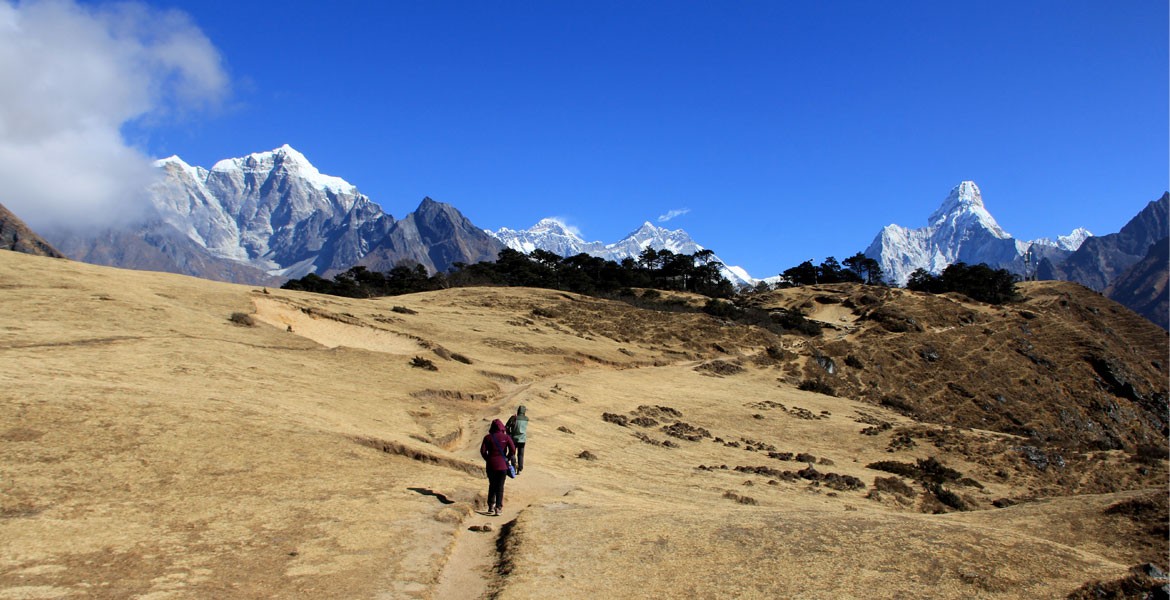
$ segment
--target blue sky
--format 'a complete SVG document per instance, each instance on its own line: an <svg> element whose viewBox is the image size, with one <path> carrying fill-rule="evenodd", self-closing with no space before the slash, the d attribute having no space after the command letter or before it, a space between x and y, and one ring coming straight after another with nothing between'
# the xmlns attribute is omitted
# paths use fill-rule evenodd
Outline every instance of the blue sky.
<svg viewBox="0 0 1170 600"><path fill-rule="evenodd" d="M152 157L178 154L190 163L210 167L216 160L292 144L323 172L345 178L398 218L427 196L454 205L482 228L528 227L544 216L562 217L590 240L615 241L645 222L674 211L684 213L660 225L685 229L700 243L757 277L773 275L806 259L842 258L864 249L886 223L921 227L953 186L968 178L980 185L988 209L1006 230L1021 239L1064 234L1081 225L1100 235L1113 232L1170 186L1168 179L1168 9L1165 0L976 2L899 1L745 2L263 2L154 0L152 8L182 10L218 53L229 82L213 107L134 119L120 129L130 143Z"/></svg>

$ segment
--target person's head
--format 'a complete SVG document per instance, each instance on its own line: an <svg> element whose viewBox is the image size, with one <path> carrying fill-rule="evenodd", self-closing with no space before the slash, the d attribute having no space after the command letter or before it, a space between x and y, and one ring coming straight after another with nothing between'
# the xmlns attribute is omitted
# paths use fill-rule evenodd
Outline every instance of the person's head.
<svg viewBox="0 0 1170 600"><path fill-rule="evenodd" d="M523 405L519 405L517 411L517 415L525 415L526 413L526 407Z"/></svg>
<svg viewBox="0 0 1170 600"><path fill-rule="evenodd" d="M494 419L491 424L489 429L489 433L495 433L504 430L504 424L498 419Z"/></svg>

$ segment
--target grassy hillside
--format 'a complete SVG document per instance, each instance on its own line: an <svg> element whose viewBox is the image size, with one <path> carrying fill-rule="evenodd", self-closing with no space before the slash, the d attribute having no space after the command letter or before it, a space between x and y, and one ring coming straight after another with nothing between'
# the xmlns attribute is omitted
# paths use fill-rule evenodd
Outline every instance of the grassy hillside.
<svg viewBox="0 0 1170 600"><path fill-rule="evenodd" d="M1165 343L1071 287L1026 288L1027 304L1004 309L892 290L800 288L761 299L767 305L793 305L837 328L812 338L731 325L703 314L663 313L571 294L532 289L466 288L369 301L248 287L0 252L0 598L264 598L673 597L1064 597L1090 579L1120 579L1133 564L1152 560L1166 567L1166 460L1147 448L1158 433L1141 401L1165 397ZM504 517L482 515L487 488L477 448L491 418L505 418L520 403L531 415L525 472L507 484ZM1078 402L1104 393L1139 420L1120 418L1114 427ZM1056 344L1097 349L1109 364L1053 359ZM994 388L1022 426L1015 431L978 402ZM1112 446L1072 430L1084 415L1116 432ZM891 331L875 303L914 319L923 331ZM1009 345L1022 336L1051 368ZM1040 393L1054 386L1064 390L1067 406ZM976 397L963 406L952 399L956 385ZM980 361L1000 344L1008 362ZM950 307L919 316L917 307L937 302ZM922 358L927 343L940 358Z"/></svg>

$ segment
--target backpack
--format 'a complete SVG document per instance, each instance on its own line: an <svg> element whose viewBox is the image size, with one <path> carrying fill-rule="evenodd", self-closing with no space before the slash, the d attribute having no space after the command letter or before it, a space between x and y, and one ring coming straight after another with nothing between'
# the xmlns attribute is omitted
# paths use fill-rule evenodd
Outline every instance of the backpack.
<svg viewBox="0 0 1170 600"><path fill-rule="evenodd" d="M514 414L508 421L505 427L506 433L517 443L524 443L528 419L524 417L517 418Z"/></svg>

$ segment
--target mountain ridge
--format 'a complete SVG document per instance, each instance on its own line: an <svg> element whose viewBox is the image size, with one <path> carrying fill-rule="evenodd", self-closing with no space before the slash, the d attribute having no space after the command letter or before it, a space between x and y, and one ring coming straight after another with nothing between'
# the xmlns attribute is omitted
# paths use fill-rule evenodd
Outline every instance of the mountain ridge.
<svg viewBox="0 0 1170 600"><path fill-rule="evenodd" d="M599 241L587 242L557 218L547 217L539 221L531 228L518 230L503 228L495 231L484 230L508 247L521 252L530 253L537 249L548 251L566 257L582 253L620 263L625 258L637 259L646 248L657 250L667 250L676 254L694 254L704 249L683 229L670 230L646 221L618 241L609 244ZM734 286L750 286L758 281L740 267L728 265L717 256L712 259L722 264L721 272Z"/></svg>
<svg viewBox="0 0 1170 600"><path fill-rule="evenodd" d="M66 258L64 255L43 238L28 227L26 223L2 204L0 204L0 250L7 250L42 256L57 258Z"/></svg>
<svg viewBox="0 0 1170 600"><path fill-rule="evenodd" d="M887 281L903 286L914 271L921 268L936 275L951 264L962 262L973 264L984 263L994 268L1002 268L1017 273L1034 268L1039 260L1061 261L1093 236L1087 229L1077 228L1067 235L1028 241L1017 240L1002 228L986 208L979 187L972 181L964 181L953 188L937 209L930 214L927 226L915 229L895 224L888 225L879 232L863 254L880 262Z"/></svg>
<svg viewBox="0 0 1170 600"><path fill-rule="evenodd" d="M388 269L403 261L417 262L432 272L445 270L456 262L492 261L501 245L475 227L453 207L425 198L416 211L399 221L344 179L321 173L303 154L286 144L272 150L218 161L209 169L188 164L177 155L154 161L161 177L150 187L151 215L141 223L100 231L61 230L46 232L58 244L83 261L112 266L167 271L233 282L270 285L311 273L330 276L360 264Z"/></svg>

